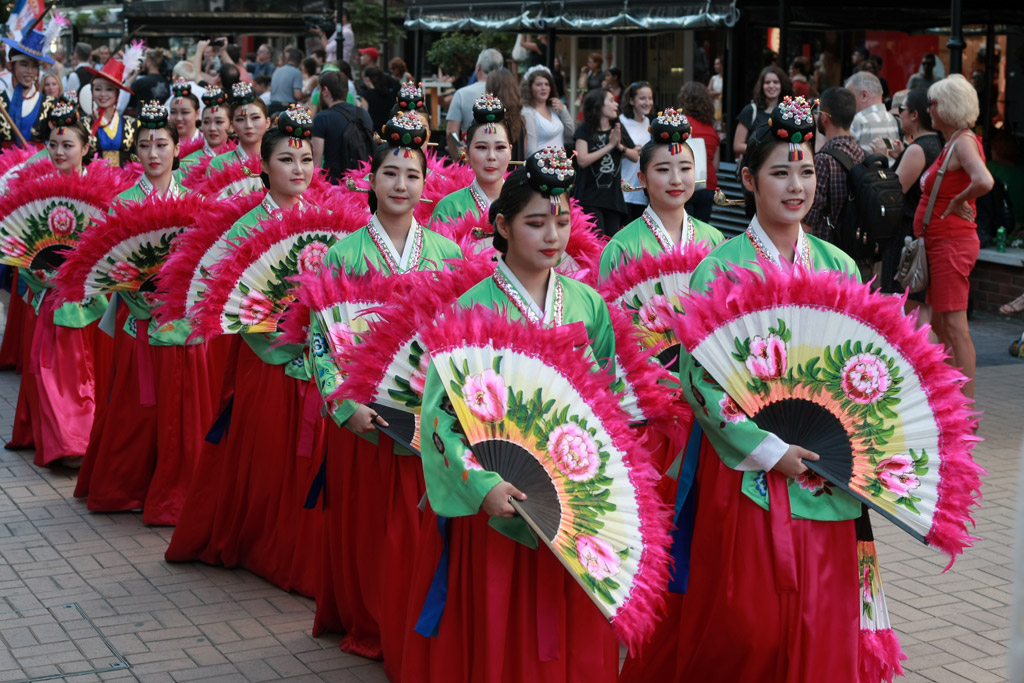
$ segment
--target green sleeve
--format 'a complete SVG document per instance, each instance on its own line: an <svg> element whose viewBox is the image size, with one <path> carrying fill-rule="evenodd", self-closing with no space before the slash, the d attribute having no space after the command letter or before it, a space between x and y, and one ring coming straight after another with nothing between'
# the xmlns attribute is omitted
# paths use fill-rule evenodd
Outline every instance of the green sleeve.
<svg viewBox="0 0 1024 683"><path fill-rule="evenodd" d="M695 242L706 242L713 247L718 245L725 241L725 237L721 231L709 224L698 219L692 219L695 227Z"/></svg>
<svg viewBox="0 0 1024 683"><path fill-rule="evenodd" d="M324 332L318 318L315 313L311 313L309 336L310 342L310 359L312 363L312 375L321 394L325 400L336 390L340 382L340 372L331 357ZM337 407L331 412L331 417L339 427L344 427L346 422L354 413L359 405L354 402L347 399L337 403Z"/></svg>
<svg viewBox="0 0 1024 683"><path fill-rule="evenodd" d="M627 252L621 241L613 239L607 243L602 251L599 267L600 277L603 280L608 278L616 268L626 261Z"/></svg>
<svg viewBox="0 0 1024 683"><path fill-rule="evenodd" d="M727 396L722 388L696 361L689 353L681 349L679 377L684 393L705 433L724 464L729 467L746 471L769 469L778 461L778 445L784 443L775 436L760 428L751 420L731 421L723 416L723 404L728 405ZM691 280L692 288L696 291L704 291L719 269L727 270L734 265L709 257L702 262L695 271Z"/></svg>

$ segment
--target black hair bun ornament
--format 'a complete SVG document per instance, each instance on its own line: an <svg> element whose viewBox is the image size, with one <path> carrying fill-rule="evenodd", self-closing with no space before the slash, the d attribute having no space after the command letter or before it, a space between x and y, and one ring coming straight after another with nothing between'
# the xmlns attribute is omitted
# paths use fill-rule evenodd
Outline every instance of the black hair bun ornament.
<svg viewBox="0 0 1024 683"><path fill-rule="evenodd" d="M425 110L425 100L422 85L409 82L405 82L401 87L397 96L397 105L400 110L409 112Z"/></svg>
<svg viewBox="0 0 1024 683"><path fill-rule="evenodd" d="M79 114L77 105L66 101L59 101L51 110L48 114L47 121L51 130L56 129L61 129L76 124L79 120Z"/></svg>
<svg viewBox="0 0 1024 683"><path fill-rule="evenodd" d="M504 121L506 110L500 99L491 93L487 93L479 98L474 103L472 113L476 122L483 124L500 122L498 121Z"/></svg>
<svg viewBox="0 0 1024 683"><path fill-rule="evenodd" d="M278 116L277 123L278 129L285 135L289 137L289 146L300 147L303 140L310 140L312 136L313 124L313 119L309 110L299 105L294 104Z"/></svg>
<svg viewBox="0 0 1024 683"><path fill-rule="evenodd" d="M571 160L562 147L546 147L527 157L524 165L528 182L532 188L551 200L553 215L561 212L560 196L571 193L575 178L575 171Z"/></svg>
<svg viewBox="0 0 1024 683"><path fill-rule="evenodd" d="M215 109L228 103L229 97L227 93L217 86L210 86L202 95L202 100L204 107L211 107Z"/></svg>
<svg viewBox="0 0 1024 683"><path fill-rule="evenodd" d="M192 94L192 87L190 82L183 78L177 78L173 80L172 91L174 99L181 99Z"/></svg>
<svg viewBox="0 0 1024 683"><path fill-rule="evenodd" d="M253 103L256 99L256 95L252 84L247 82L238 82L233 85L230 100L231 106L240 106Z"/></svg>
<svg viewBox="0 0 1024 683"><path fill-rule="evenodd" d="M818 104L818 100L809 101L801 96L795 97L786 96L773 110L769 117L769 126L774 135L783 140L796 144L812 140L815 132L814 109Z"/></svg>
<svg viewBox="0 0 1024 683"><path fill-rule="evenodd" d="M138 116L138 122L140 127L153 130L167 127L169 120L168 112L165 106L159 102L154 100L150 100L143 103Z"/></svg>
<svg viewBox="0 0 1024 683"><path fill-rule="evenodd" d="M77 108L79 105L79 99L77 91L73 90L67 90L62 93L58 99L59 102L63 102L68 103L73 105Z"/></svg>
<svg viewBox="0 0 1024 683"><path fill-rule="evenodd" d="M691 126L687 118L682 112L675 109L670 108L659 113L650 126L651 139L653 143L669 145L670 153L674 155L680 152L683 144L691 135Z"/></svg>
<svg viewBox="0 0 1024 683"><path fill-rule="evenodd" d="M425 144L427 137L427 131L422 119L414 113L407 111L399 111L383 127L383 141L392 147L396 148L396 153L399 148L419 149Z"/></svg>

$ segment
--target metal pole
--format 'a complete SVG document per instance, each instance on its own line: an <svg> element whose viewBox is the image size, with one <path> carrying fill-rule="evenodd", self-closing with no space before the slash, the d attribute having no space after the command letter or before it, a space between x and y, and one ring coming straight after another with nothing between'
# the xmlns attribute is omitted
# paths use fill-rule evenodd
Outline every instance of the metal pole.
<svg viewBox="0 0 1024 683"><path fill-rule="evenodd" d="M382 24L382 45L381 60L380 64L382 69L387 73L388 52L388 31L389 27L388 12L388 0L382 0L382 11L383 15Z"/></svg>
<svg viewBox="0 0 1024 683"><path fill-rule="evenodd" d="M568 100L567 104L570 109L574 121L577 114L576 100L577 96L577 79L579 78L577 53L578 49L578 37L574 34L571 39L570 56L570 68L568 76Z"/></svg>
<svg viewBox="0 0 1024 683"><path fill-rule="evenodd" d="M963 50L966 46L962 31L962 0L952 0L951 5L951 23L950 38L946 45L949 50L950 56L949 74L959 74L963 72L962 59L962 54Z"/></svg>
<svg viewBox="0 0 1024 683"><path fill-rule="evenodd" d="M552 27L548 28L546 37L547 43L547 52L546 65L553 73L554 67L555 48L556 34L556 30ZM563 72L564 70L564 64L563 66Z"/></svg>
<svg viewBox="0 0 1024 683"><path fill-rule="evenodd" d="M992 138L992 104L997 93L993 91L994 73L996 68L995 61L995 50L996 44L995 27L990 13L986 37L986 55L985 74L986 82L983 91L985 98L981 104L981 108L984 124L984 140L990 143Z"/></svg>
<svg viewBox="0 0 1024 683"><path fill-rule="evenodd" d="M736 32L740 29L738 25L726 29L725 74L725 82L723 92L723 103L722 107L725 124L726 141L728 145L725 156L726 159L733 158L732 148L734 128L735 112L737 105L741 102L739 82L740 77L736 52L737 47Z"/></svg>
<svg viewBox="0 0 1024 683"><path fill-rule="evenodd" d="M416 29L414 33L414 73L416 82L420 82L423 80L422 73L422 60L421 56L422 46L422 32L420 29Z"/></svg>
<svg viewBox="0 0 1024 683"><path fill-rule="evenodd" d="M788 0L779 0L779 7L778 19L779 27L779 40L778 63L779 67L785 70L788 69L788 65L786 56L787 52L787 27L786 29L788 10Z"/></svg>

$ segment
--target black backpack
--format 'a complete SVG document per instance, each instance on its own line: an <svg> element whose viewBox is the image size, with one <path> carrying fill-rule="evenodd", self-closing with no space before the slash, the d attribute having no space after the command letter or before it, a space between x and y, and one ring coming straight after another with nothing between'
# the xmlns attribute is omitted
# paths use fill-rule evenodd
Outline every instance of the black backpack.
<svg viewBox="0 0 1024 683"><path fill-rule="evenodd" d="M854 259L876 259L887 241L902 234L904 195L900 181L895 171L889 169L886 157L879 155L869 155L862 163L857 163L846 153L837 149L822 150L837 160L847 172L848 197L845 205L840 213L836 230L837 245Z"/></svg>
<svg viewBox="0 0 1024 683"><path fill-rule="evenodd" d="M347 120L347 124L342 134L344 150L345 165L344 170L350 170L356 168L360 162L370 160L373 147L371 135L358 115L351 113L343 106L336 106L335 110L342 114Z"/></svg>

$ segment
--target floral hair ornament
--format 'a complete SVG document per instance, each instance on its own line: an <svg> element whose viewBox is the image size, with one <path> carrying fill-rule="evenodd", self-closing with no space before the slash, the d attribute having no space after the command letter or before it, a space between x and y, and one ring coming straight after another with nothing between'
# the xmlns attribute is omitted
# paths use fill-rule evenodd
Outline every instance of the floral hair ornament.
<svg viewBox="0 0 1024 683"><path fill-rule="evenodd" d="M301 148L303 140L311 140L313 125L312 115L307 108L294 104L280 114L277 121L278 129L288 137L289 148Z"/></svg>
<svg viewBox="0 0 1024 683"><path fill-rule="evenodd" d="M474 103L472 112L475 121L485 125L485 131L491 134L495 133L497 129L494 124L504 120L505 116L506 110L500 99L491 93L487 93L479 98Z"/></svg>
<svg viewBox="0 0 1024 683"><path fill-rule="evenodd" d="M385 143L394 148L394 153L397 157L400 150L404 150L405 158L409 158L411 151L421 149L427 138L427 132L421 117L410 111L399 111L384 125L382 138Z"/></svg>
<svg viewBox="0 0 1024 683"><path fill-rule="evenodd" d="M233 84L230 98L230 102L233 107L238 107L253 103L256 99L256 95L252 84L244 81Z"/></svg>
<svg viewBox="0 0 1024 683"><path fill-rule="evenodd" d="M563 212L560 200L561 195L568 195L574 185L575 175L571 158L566 155L564 148L558 147L546 147L531 155L525 160L526 179L532 188L548 198L551 204L551 215L559 215Z"/></svg>
<svg viewBox="0 0 1024 683"><path fill-rule="evenodd" d="M652 142L669 146L670 155L681 153L683 144L691 135L691 126L686 116L680 111L671 108L659 113L649 128Z"/></svg>
<svg viewBox="0 0 1024 683"><path fill-rule="evenodd" d="M215 112L218 107L228 103L229 97L227 93L220 88L215 86L210 86L203 94L201 99L205 108L210 108Z"/></svg>
<svg viewBox="0 0 1024 683"><path fill-rule="evenodd" d="M801 144L813 140L815 128L814 117L814 110L818 104L818 100L808 101L801 96L795 97L786 96L773 110L769 117L769 128L774 136L789 143L789 161L802 161L804 156Z"/></svg>
<svg viewBox="0 0 1024 683"><path fill-rule="evenodd" d="M181 100L185 97L192 94L192 88L190 82L183 78L176 78L172 85L172 89L176 104L180 104Z"/></svg>
<svg viewBox="0 0 1024 683"><path fill-rule="evenodd" d="M167 127L169 121L167 108L159 102L154 100L150 100L143 103L139 113L138 119L139 127L152 130Z"/></svg>
<svg viewBox="0 0 1024 683"><path fill-rule="evenodd" d="M65 101L59 101L51 110L47 118L48 123L51 131L55 130L58 135L64 135L66 127L77 123L79 119L77 106Z"/></svg>
<svg viewBox="0 0 1024 683"><path fill-rule="evenodd" d="M421 83L417 84L406 82L401 87L398 93L397 100L397 105L400 110L409 112L416 111L425 111L425 103L423 91Z"/></svg>

